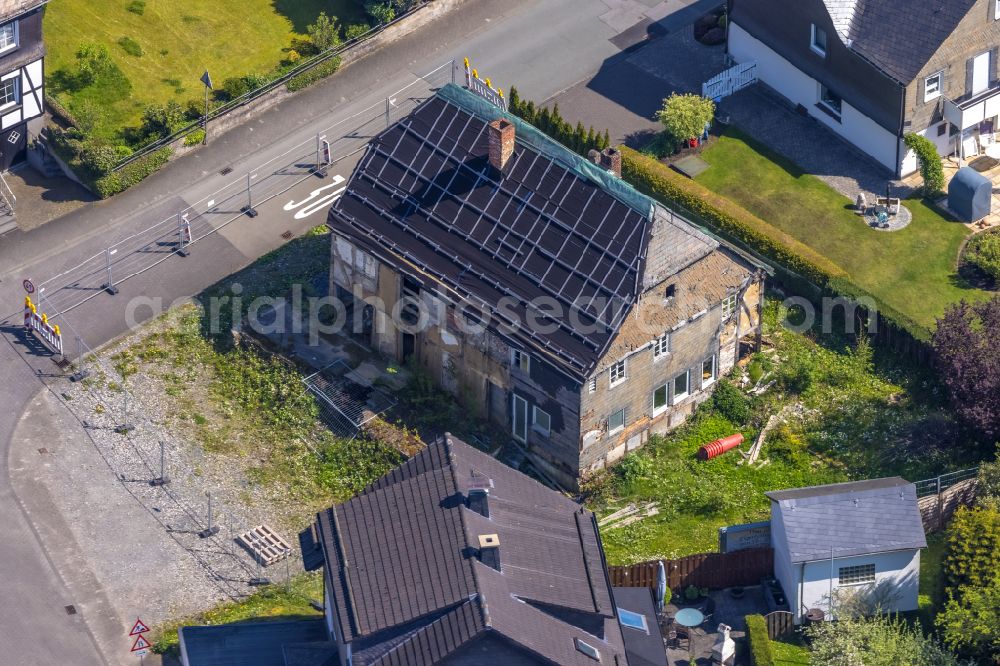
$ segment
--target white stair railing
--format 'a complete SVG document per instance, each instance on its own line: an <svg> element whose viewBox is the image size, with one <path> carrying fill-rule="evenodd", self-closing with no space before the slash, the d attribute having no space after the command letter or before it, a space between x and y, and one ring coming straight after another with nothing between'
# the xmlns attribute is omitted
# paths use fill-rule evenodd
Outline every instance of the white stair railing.
<svg viewBox="0 0 1000 666"><path fill-rule="evenodd" d="M11 215L14 214L16 206L16 197L9 186L2 173L0 173L0 198L9 210Z"/></svg>

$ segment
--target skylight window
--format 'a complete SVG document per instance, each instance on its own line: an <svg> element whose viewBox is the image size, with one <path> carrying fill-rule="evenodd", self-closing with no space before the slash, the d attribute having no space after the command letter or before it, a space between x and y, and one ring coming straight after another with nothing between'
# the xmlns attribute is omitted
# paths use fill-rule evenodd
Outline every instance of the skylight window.
<svg viewBox="0 0 1000 666"><path fill-rule="evenodd" d="M577 650L593 660L600 662L600 652L593 646L585 642L578 638L575 638L575 645Z"/></svg>
<svg viewBox="0 0 1000 666"><path fill-rule="evenodd" d="M617 609L619 620L622 626L649 633L646 617L639 613L620 608Z"/></svg>

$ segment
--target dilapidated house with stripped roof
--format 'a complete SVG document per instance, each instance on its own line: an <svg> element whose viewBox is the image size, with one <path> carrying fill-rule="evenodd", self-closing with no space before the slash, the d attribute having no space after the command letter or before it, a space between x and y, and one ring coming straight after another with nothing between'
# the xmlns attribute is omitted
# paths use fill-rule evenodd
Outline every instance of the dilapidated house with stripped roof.
<svg viewBox="0 0 1000 666"><path fill-rule="evenodd" d="M348 325L367 344L392 359L417 362L470 410L503 426L548 476L568 488L644 444L650 435L679 425L710 392L713 386L758 339L764 274L760 266L627 185L620 177L621 154L611 148L594 161L580 157L527 124L464 89L448 84L406 117L375 137L328 217L333 238L329 290L345 302Z"/></svg>
<svg viewBox="0 0 1000 666"><path fill-rule="evenodd" d="M429 666L433 664L492 666L560 665L569 666L666 666L651 594L635 596L632 590L625 605L616 604L594 515L570 499L447 434L350 500L320 513L314 526L300 535L305 567L324 570L326 624L341 666ZM645 649L650 636L655 637L660 652ZM622 610L627 624L618 622Z"/></svg>

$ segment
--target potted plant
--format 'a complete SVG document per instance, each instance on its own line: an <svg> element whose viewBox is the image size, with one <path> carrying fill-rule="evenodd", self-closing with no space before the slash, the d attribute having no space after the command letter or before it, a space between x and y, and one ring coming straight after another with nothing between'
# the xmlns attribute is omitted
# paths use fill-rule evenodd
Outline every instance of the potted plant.
<svg viewBox="0 0 1000 666"><path fill-rule="evenodd" d="M685 589L684 594L685 600L689 603L694 603L700 598L701 594L700 589L696 586L690 585Z"/></svg>
<svg viewBox="0 0 1000 666"><path fill-rule="evenodd" d="M740 599L744 597L745 591L743 587L739 586L735 586L731 588L730 587L729 592L730 596L735 599Z"/></svg>

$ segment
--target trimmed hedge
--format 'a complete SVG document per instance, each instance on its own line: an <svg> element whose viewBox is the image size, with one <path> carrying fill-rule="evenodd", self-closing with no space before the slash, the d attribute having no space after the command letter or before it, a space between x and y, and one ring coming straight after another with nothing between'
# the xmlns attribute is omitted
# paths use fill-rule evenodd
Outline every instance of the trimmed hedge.
<svg viewBox="0 0 1000 666"><path fill-rule="evenodd" d="M286 84L288 91L293 92L303 89L337 72L341 64L341 58L338 56L328 60L305 72L289 79Z"/></svg>
<svg viewBox="0 0 1000 666"><path fill-rule="evenodd" d="M728 199L678 173L656 160L625 146L619 146L622 156L622 176L639 191L666 204L674 204L687 211L721 237L773 261L791 285L813 295L818 289L859 302L868 301L874 304L882 318L921 341L929 340L930 331L906 315L887 305L868 291L853 283L845 270L822 254Z"/></svg>
<svg viewBox="0 0 1000 666"><path fill-rule="evenodd" d="M744 617L747 627L747 637L753 666L774 666L775 658L770 639L768 635L766 621L762 615L756 614Z"/></svg>
<svg viewBox="0 0 1000 666"><path fill-rule="evenodd" d="M622 176L641 192L664 202L674 202L698 215L716 231L728 239L741 243L808 279L818 286L827 286L834 278L846 278L847 274L842 268L800 241L771 225L733 202L653 159L625 146L621 146L622 160Z"/></svg>
<svg viewBox="0 0 1000 666"><path fill-rule="evenodd" d="M934 143L925 137L914 133L910 133L904 136L904 144L916 154L923 182L923 190L925 197L934 198L942 193L944 186L944 174L940 156Z"/></svg>
<svg viewBox="0 0 1000 666"><path fill-rule="evenodd" d="M173 152L171 148L165 147L139 159L125 166L119 171L110 173L94 182L93 187L95 191L100 197L105 199L123 191L135 185L158 170L168 162Z"/></svg>

